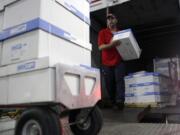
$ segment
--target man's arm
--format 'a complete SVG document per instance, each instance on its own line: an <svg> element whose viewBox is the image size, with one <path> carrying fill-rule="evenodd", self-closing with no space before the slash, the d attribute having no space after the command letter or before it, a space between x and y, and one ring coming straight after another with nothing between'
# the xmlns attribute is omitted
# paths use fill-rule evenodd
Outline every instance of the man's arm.
<svg viewBox="0 0 180 135"><path fill-rule="evenodd" d="M111 49L109 48L115 47L121 44L121 41L119 40L115 40L113 41L109 44L103 44L99 46L99 50L101 51L107 49Z"/></svg>

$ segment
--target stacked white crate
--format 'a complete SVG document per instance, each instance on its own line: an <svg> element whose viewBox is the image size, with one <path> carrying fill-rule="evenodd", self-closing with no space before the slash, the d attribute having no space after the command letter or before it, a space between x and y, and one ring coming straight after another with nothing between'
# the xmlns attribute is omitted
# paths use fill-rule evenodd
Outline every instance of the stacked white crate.
<svg viewBox="0 0 180 135"><path fill-rule="evenodd" d="M126 103L128 104L132 104L132 103L136 104L140 104L159 103L163 103L168 102L169 93L170 79L161 75L157 73L153 73L146 72L137 74L132 74L130 75L125 77L126 91Z"/></svg>
<svg viewBox="0 0 180 135"><path fill-rule="evenodd" d="M13 104L37 102L52 102L55 96L55 71L54 67L57 63L61 63L73 65L82 65L91 66L91 45L89 42L89 27L90 23L89 16L89 11L90 9L88 0L15 0L10 0L8 1L2 1L0 9L1 11L0 18L0 41L2 49L1 65L0 70L0 87L1 91L0 100L0 105Z"/></svg>
<svg viewBox="0 0 180 135"><path fill-rule="evenodd" d="M2 60L2 65L7 65L13 63L21 62L27 60L49 56L51 62L54 64L60 61L64 63L71 64L78 64L91 65L91 46L89 42L89 3L85 0L78 1L74 0L70 1L60 0L20 0L6 7L4 13L3 33L2 37L4 38ZM24 32L26 34L20 34ZM63 56L66 55L66 57Z"/></svg>
<svg viewBox="0 0 180 135"><path fill-rule="evenodd" d="M138 59L140 58L141 52L142 51L139 46L135 38L131 29L127 29L125 30L124 30L114 33L113 40L119 40L121 41L121 45L116 47L121 56L124 61Z"/></svg>

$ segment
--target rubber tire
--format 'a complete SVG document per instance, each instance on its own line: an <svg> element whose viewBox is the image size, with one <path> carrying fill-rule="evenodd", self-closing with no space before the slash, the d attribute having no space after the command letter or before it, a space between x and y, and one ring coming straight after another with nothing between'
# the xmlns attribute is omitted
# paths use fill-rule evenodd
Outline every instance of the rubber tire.
<svg viewBox="0 0 180 135"><path fill-rule="evenodd" d="M91 124L89 128L87 130L83 130L77 127L79 126L75 125L72 125L70 126L71 130L74 134L75 135L97 135L100 131L102 127L103 123L103 119L102 114L99 108L97 107L95 107L89 116L91 120ZM80 110L73 110L75 111L71 111L69 115L69 123L72 123L76 121L76 118L80 112Z"/></svg>
<svg viewBox="0 0 180 135"><path fill-rule="evenodd" d="M31 108L33 109L29 109L22 113L22 114L19 120L17 121L15 129L15 135L22 135L22 131L23 127L25 124L26 123L30 120L34 120L38 122L42 129L42 134L45 135L59 135L63 134L60 132L62 132L60 123L59 118L56 114L53 113L48 110L39 108Z"/></svg>

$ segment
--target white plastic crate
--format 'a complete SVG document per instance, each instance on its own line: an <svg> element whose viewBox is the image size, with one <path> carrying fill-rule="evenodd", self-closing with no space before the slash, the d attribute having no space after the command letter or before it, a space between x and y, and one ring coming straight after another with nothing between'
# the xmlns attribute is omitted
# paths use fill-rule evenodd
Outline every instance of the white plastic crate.
<svg viewBox="0 0 180 135"><path fill-rule="evenodd" d="M168 102L168 97L170 97L170 90L171 82L169 78L164 76L159 75L161 74L150 72L138 72L129 75L125 77L126 93L126 98L125 102L128 103L147 103L164 102Z"/></svg>
<svg viewBox="0 0 180 135"><path fill-rule="evenodd" d="M145 83L135 84L131 85L130 88L134 95L134 101L135 103L139 103L156 102L166 102L168 101L167 99L169 98L163 98L165 97L169 97L169 93L167 89L162 89L159 83L155 82L147 82L149 83Z"/></svg>
<svg viewBox="0 0 180 135"><path fill-rule="evenodd" d="M2 11L0 11L0 33L2 31L3 27L4 16L4 12Z"/></svg>
<svg viewBox="0 0 180 135"><path fill-rule="evenodd" d="M8 89L8 79L10 78L6 77L2 77L4 78L0 78L0 88L1 92L0 97L0 104L7 104L8 100L8 95L7 97Z"/></svg>
<svg viewBox="0 0 180 135"><path fill-rule="evenodd" d="M1 67L2 55L2 42L0 40L0 65Z"/></svg>
<svg viewBox="0 0 180 135"><path fill-rule="evenodd" d="M80 64L90 66L91 64L91 45L89 44L85 44L79 45L64 39L58 37L48 33L41 30L37 30L30 32L8 39L3 42L2 61L2 65L6 65L10 64L24 61L39 58L45 57L48 56L51 64L61 63L70 64L74 64L78 65Z"/></svg>
<svg viewBox="0 0 180 135"><path fill-rule="evenodd" d="M90 67L84 66L58 64L58 65L51 66L47 57L38 59L11 65L0 67L0 87L2 91L0 95L0 105L13 105L31 103L53 102L64 103L67 107L71 108L92 106L100 99L101 95L100 88L100 84L99 86L100 81L99 70ZM80 98L84 102L78 103ZM88 97L92 100L87 100ZM70 99L67 98L70 97Z"/></svg>
<svg viewBox="0 0 180 135"><path fill-rule="evenodd" d="M117 49L120 54L125 61L130 60L138 59L140 58L141 50L139 47L139 46L134 36L133 35L132 31L130 29L126 29L128 30L125 30L118 32L114 34L113 40L119 40L121 41L121 45L116 47L118 48Z"/></svg>
<svg viewBox="0 0 180 135"><path fill-rule="evenodd" d="M14 64L7 66L0 67L0 87L1 91L0 100L0 105L14 104L19 103L31 103L31 101L36 102L46 101L50 101L54 100L55 84L54 86L55 80L55 70L52 68L47 68L50 67L48 57L37 60L35 60L24 62L25 63ZM41 94L44 93L43 95Z"/></svg>
<svg viewBox="0 0 180 135"><path fill-rule="evenodd" d="M130 93L126 93L125 96L125 102L126 104L130 104L135 103L134 96L134 94Z"/></svg>
<svg viewBox="0 0 180 135"><path fill-rule="evenodd" d="M6 30L9 28L25 23L26 23L32 20L40 18L61 29L62 29L67 32L72 34L73 37L83 41L84 42L89 42L89 21L89 3L85 0L76 1L76 0L67 1L63 0L20 0L10 5L5 8L4 19L3 29Z"/></svg>
<svg viewBox="0 0 180 135"><path fill-rule="evenodd" d="M125 84L127 89L128 87L128 86L132 84L147 83L152 82L159 83L161 88L161 89L165 89L167 90L171 84L171 82L170 78L167 77L159 74L160 73L150 72L145 72L141 74L137 74L126 76L125 79Z"/></svg>
<svg viewBox="0 0 180 135"><path fill-rule="evenodd" d="M168 96L164 96L159 94L160 95L151 94L153 95L145 95L139 96L136 98L135 96L135 101L134 99L135 103L147 104L145 103L167 103L168 101Z"/></svg>
<svg viewBox="0 0 180 135"><path fill-rule="evenodd" d="M0 11L4 10L5 6L9 5L19 0L0 0Z"/></svg>
<svg viewBox="0 0 180 135"><path fill-rule="evenodd" d="M55 70L54 70L50 68L49 69L39 70L31 72L25 72L27 73L13 75L9 77L8 94L8 104L28 103L35 102L45 102L43 101L49 102L53 101L55 98Z"/></svg>

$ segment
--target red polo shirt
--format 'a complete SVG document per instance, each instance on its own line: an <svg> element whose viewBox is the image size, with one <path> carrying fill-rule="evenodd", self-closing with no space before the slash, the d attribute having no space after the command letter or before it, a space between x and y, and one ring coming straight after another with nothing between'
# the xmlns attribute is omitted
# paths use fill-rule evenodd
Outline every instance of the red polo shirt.
<svg viewBox="0 0 180 135"><path fill-rule="evenodd" d="M111 48L102 50L102 64L108 66L114 66L120 63L121 59L122 59L120 55L115 47ZM104 29L99 32L98 39L98 44L99 46L103 45L107 45L111 42L113 35L109 28L105 28L107 29Z"/></svg>

